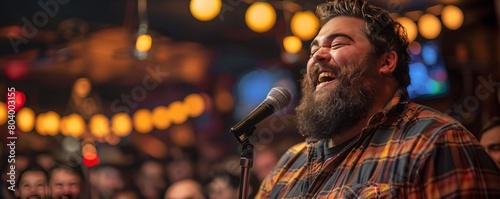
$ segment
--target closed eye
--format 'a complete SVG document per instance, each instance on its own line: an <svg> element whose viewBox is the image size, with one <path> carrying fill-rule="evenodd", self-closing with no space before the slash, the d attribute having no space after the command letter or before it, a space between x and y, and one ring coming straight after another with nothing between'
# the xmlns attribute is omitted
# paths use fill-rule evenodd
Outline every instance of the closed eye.
<svg viewBox="0 0 500 199"><path fill-rule="evenodd" d="M333 49L337 49L348 44L343 43L335 43L331 45L332 50Z"/></svg>
<svg viewBox="0 0 500 199"><path fill-rule="evenodd" d="M312 50L311 51L310 57L311 57L321 48L317 48Z"/></svg>

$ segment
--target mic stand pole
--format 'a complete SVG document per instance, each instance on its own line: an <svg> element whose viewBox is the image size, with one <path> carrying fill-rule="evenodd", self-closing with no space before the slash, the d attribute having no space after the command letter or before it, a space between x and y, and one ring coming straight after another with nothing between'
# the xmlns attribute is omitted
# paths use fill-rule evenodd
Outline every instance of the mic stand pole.
<svg viewBox="0 0 500 199"><path fill-rule="evenodd" d="M239 194L239 199L246 199L247 197L248 186L250 175L250 169L253 165L253 145L251 145L247 138L242 144L242 149L240 161L241 172Z"/></svg>

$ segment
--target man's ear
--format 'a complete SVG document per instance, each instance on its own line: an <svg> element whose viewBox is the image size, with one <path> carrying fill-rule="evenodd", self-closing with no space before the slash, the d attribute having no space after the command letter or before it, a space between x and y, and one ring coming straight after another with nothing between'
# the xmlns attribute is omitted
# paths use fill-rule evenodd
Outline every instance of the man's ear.
<svg viewBox="0 0 500 199"><path fill-rule="evenodd" d="M398 58L398 56L396 52L394 51L390 51L386 53L384 53L381 57L381 64L382 64L379 69L379 73L383 75L390 76L392 76L392 74L395 70L397 66Z"/></svg>

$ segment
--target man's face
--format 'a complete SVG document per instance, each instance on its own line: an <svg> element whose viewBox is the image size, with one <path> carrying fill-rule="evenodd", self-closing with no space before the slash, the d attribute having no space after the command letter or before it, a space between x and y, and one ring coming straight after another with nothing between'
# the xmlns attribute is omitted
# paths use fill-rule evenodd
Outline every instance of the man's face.
<svg viewBox="0 0 500 199"><path fill-rule="evenodd" d="M147 198L158 198L159 195L163 194L162 192L166 185L166 183L163 176L165 175L162 165L156 162L145 162L141 168L140 174L136 183L136 184L140 190L142 195Z"/></svg>
<svg viewBox="0 0 500 199"><path fill-rule="evenodd" d="M486 151L492 158L497 164L499 167L500 165L500 126L498 126L486 131L482 134L480 142L483 147L485 147Z"/></svg>
<svg viewBox="0 0 500 199"><path fill-rule="evenodd" d="M18 194L19 198L24 199L44 199L46 198L47 188L47 180L46 176L43 172L39 171L27 171L21 177L18 189Z"/></svg>
<svg viewBox="0 0 500 199"><path fill-rule="evenodd" d="M362 31L364 21L356 18L340 16L332 19L323 26L311 45L311 57L307 65L307 73L302 80L302 99L296 110L299 131L309 137L320 139L325 139L340 135L357 124L362 119L367 116L368 112L372 105L375 91L379 88L378 79L378 68L375 64L379 61L373 54L372 46Z"/></svg>
<svg viewBox="0 0 500 199"><path fill-rule="evenodd" d="M72 172L68 171L64 169L59 169L52 172L50 180L50 185L51 195L53 199L65 198L74 199L79 197L80 191L81 181L80 177L76 174Z"/></svg>
<svg viewBox="0 0 500 199"><path fill-rule="evenodd" d="M108 198L116 191L122 189L124 186L123 180L121 174L119 170L113 167L104 167L91 171L90 180L92 188L97 191L100 196Z"/></svg>
<svg viewBox="0 0 500 199"><path fill-rule="evenodd" d="M229 179L227 179L222 177L218 177L208 184L207 188L208 190L208 194L210 199L230 199L237 198L238 196L238 190L234 188L229 185Z"/></svg>

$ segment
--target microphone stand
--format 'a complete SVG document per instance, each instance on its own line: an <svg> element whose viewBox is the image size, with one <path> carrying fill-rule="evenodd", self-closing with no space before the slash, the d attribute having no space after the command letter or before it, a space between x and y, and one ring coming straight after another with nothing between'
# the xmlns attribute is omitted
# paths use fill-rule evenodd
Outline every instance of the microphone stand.
<svg viewBox="0 0 500 199"><path fill-rule="evenodd" d="M247 194L250 175L250 169L252 168L253 164L253 152L254 146L250 143L249 139L255 130L255 126L252 127L247 129L242 134L240 133L234 134L237 139L242 145L242 150L240 159L241 175L240 180L239 195L239 199L245 199L247 198Z"/></svg>
<svg viewBox="0 0 500 199"><path fill-rule="evenodd" d="M253 146L247 139L242 145L242 151L240 161L241 173L239 193L239 199L245 199L247 198L247 194L248 186L250 175L250 168L252 168L253 164Z"/></svg>

